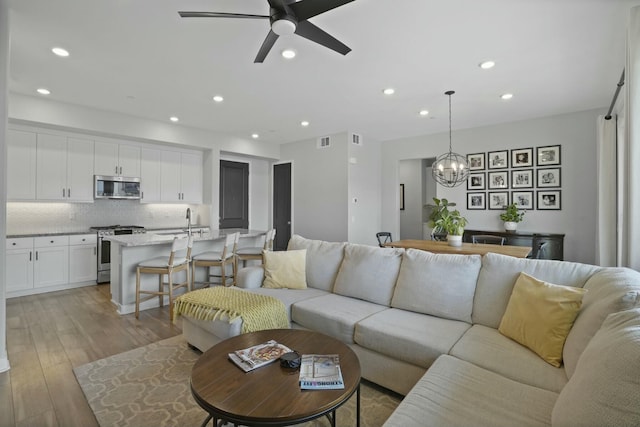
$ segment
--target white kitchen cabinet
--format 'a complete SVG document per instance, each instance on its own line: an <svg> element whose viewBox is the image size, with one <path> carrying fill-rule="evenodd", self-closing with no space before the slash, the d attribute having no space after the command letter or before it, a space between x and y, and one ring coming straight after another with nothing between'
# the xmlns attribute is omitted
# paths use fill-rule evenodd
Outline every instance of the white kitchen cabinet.
<svg viewBox="0 0 640 427"><path fill-rule="evenodd" d="M33 277L33 284L34 288L62 285L69 283L69 236L46 236L34 238L34 245L35 257Z"/></svg>
<svg viewBox="0 0 640 427"><path fill-rule="evenodd" d="M37 167L36 180L36 198L40 200L93 202L93 169L92 164L94 148L94 141L76 138L67 138L63 136L43 134L37 134L36 163Z"/></svg>
<svg viewBox="0 0 640 427"><path fill-rule="evenodd" d="M173 202L198 204L202 203L202 155L198 153L191 153L167 151L162 151L161 162L161 202Z"/></svg>
<svg viewBox="0 0 640 427"><path fill-rule="evenodd" d="M141 203L156 203L161 202L161 172L162 150L149 148L142 148L141 159Z"/></svg>
<svg viewBox="0 0 640 427"><path fill-rule="evenodd" d="M6 240L6 267L5 271L6 289L7 293L26 290L33 288L33 250L34 238L11 238Z"/></svg>
<svg viewBox="0 0 640 427"><path fill-rule="evenodd" d="M94 171L96 175L133 177L140 177L141 157L141 148L137 146L115 143L96 141L95 146Z"/></svg>
<svg viewBox="0 0 640 427"><path fill-rule="evenodd" d="M7 201L35 200L36 196L36 133L9 129L7 132Z"/></svg>
<svg viewBox="0 0 640 427"><path fill-rule="evenodd" d="M89 282L97 280L97 236L94 232L90 234L76 235L69 236L69 283Z"/></svg>

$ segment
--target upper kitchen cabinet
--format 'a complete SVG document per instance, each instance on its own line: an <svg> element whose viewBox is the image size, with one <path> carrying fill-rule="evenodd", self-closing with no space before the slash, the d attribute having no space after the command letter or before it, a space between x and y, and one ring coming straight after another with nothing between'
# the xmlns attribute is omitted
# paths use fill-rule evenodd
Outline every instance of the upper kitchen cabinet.
<svg viewBox="0 0 640 427"><path fill-rule="evenodd" d="M43 200L77 202L93 202L93 174L92 161L94 153L94 143L90 140L75 138L69 138L57 135L37 134L36 165L37 169L36 178L36 200Z"/></svg>
<svg viewBox="0 0 640 427"><path fill-rule="evenodd" d="M142 148L141 163L141 203L156 203L161 202L161 172L162 150L144 147Z"/></svg>
<svg viewBox="0 0 640 427"><path fill-rule="evenodd" d="M201 204L202 200L203 180L202 176L203 170L203 158L201 153L189 152L162 151L161 158L161 202L186 203Z"/></svg>
<svg viewBox="0 0 640 427"><path fill-rule="evenodd" d="M94 172L97 175L134 177L140 177L141 159L141 148L137 146L116 143L102 142L95 142L95 149Z"/></svg>
<svg viewBox="0 0 640 427"><path fill-rule="evenodd" d="M35 200L36 196L36 133L9 129L7 132L7 197L8 201Z"/></svg>

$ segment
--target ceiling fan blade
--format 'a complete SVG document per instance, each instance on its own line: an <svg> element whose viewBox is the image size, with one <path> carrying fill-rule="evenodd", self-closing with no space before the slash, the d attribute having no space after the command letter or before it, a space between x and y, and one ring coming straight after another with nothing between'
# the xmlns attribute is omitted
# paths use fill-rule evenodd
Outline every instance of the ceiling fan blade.
<svg viewBox="0 0 640 427"><path fill-rule="evenodd" d="M299 21L306 20L313 17L353 1L355 0L302 0L288 5L290 9L294 12Z"/></svg>
<svg viewBox="0 0 640 427"><path fill-rule="evenodd" d="M351 51L351 49L335 38L308 21L299 21L294 33L314 42L320 44L341 54L345 55Z"/></svg>
<svg viewBox="0 0 640 427"><path fill-rule="evenodd" d="M262 63L271 49L275 43L279 36L271 30L270 30L261 47L253 63Z"/></svg>
<svg viewBox="0 0 640 427"><path fill-rule="evenodd" d="M283 0L268 0L270 7L278 9L284 9L285 5L285 1Z"/></svg>
<svg viewBox="0 0 640 427"><path fill-rule="evenodd" d="M184 18L196 17L213 18L237 18L256 19L260 19L269 18L269 15L258 15L246 14L228 13L206 12L178 11L179 15Z"/></svg>

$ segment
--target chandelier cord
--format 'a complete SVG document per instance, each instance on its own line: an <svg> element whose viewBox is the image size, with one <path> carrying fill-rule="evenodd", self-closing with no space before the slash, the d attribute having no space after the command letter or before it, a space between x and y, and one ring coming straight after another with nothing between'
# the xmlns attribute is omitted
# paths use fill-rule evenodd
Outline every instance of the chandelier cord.
<svg viewBox="0 0 640 427"><path fill-rule="evenodd" d="M451 94L452 93L448 94L449 98L449 152L452 153L452 122L451 115L452 117L451 104Z"/></svg>

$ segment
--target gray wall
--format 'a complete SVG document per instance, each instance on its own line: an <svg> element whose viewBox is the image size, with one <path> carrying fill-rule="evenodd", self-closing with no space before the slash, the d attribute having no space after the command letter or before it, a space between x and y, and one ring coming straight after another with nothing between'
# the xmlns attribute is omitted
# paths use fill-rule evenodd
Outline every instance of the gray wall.
<svg viewBox="0 0 640 427"><path fill-rule="evenodd" d="M589 263L595 263L596 187L596 118L603 110L586 111L480 128L453 131L453 150L462 154L552 145L562 145L562 211L528 211L518 229L525 231L565 233L565 260ZM390 141L382 144L382 227L396 233L400 232L400 215L397 206L401 160L433 157L448 150L448 133ZM470 211L466 209L466 185L452 189L438 186L438 196L457 202L461 212L469 221L468 228L491 230L503 230L498 210Z"/></svg>

